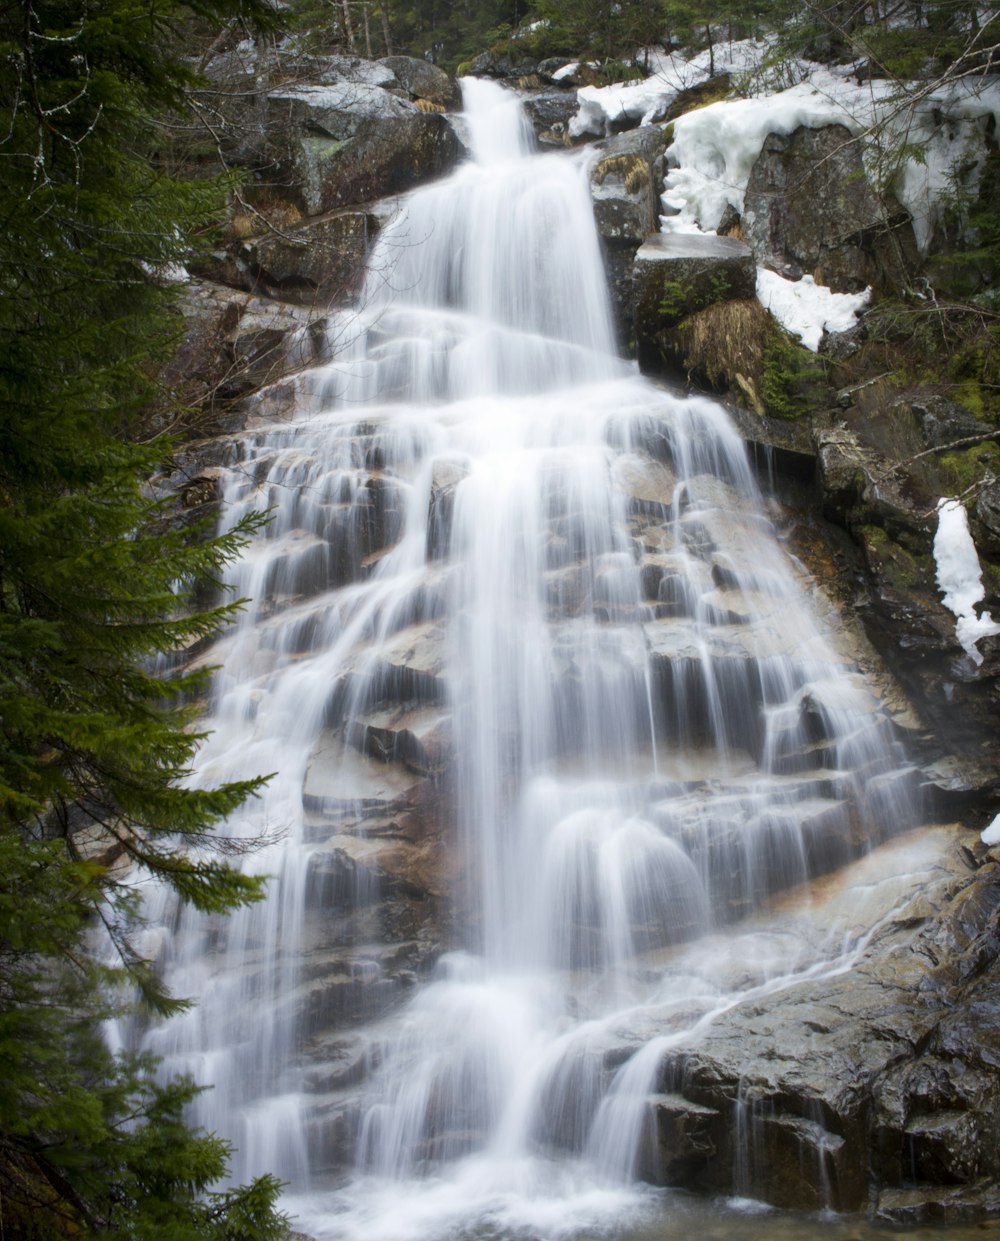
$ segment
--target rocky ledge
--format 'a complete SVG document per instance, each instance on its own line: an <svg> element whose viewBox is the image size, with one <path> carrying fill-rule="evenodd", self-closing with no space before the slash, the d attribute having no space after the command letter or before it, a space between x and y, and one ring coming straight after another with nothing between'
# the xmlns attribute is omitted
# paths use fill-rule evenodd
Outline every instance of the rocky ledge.
<svg viewBox="0 0 1000 1241"><path fill-rule="evenodd" d="M905 1225L973 1219L1000 1209L995 1173L1000 1150L997 1116L1000 1055L1000 858L980 845L963 844L952 828L936 830L896 842L813 891L814 908L805 918L787 911L768 932L814 934L817 918L849 936L861 934L876 901L883 911L849 969L835 967L769 988L766 984L712 1022L697 1042L678 1045L662 1056L640 1160L641 1172L656 1183L747 1195L784 1207L872 1212L884 1222ZM851 916L865 914L851 931Z"/></svg>

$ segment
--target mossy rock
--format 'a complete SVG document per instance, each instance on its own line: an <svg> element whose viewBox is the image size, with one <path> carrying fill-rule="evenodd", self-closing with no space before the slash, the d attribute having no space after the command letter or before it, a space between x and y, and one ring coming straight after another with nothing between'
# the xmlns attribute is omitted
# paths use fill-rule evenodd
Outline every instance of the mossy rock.
<svg viewBox="0 0 1000 1241"><path fill-rule="evenodd" d="M648 238L637 252L633 268L636 335L639 343L656 342L659 335L691 315L716 303L756 297L756 267L748 247L733 239L691 234L657 234Z"/></svg>
<svg viewBox="0 0 1000 1241"><path fill-rule="evenodd" d="M663 118L664 122L670 122L692 111L729 98L732 92L731 76L727 73L722 73L680 91L671 102Z"/></svg>
<svg viewBox="0 0 1000 1241"><path fill-rule="evenodd" d="M894 540L883 527L868 524L855 531L869 572L875 573L883 583L897 591L908 593L935 590L935 564L932 554L921 555L908 550Z"/></svg>

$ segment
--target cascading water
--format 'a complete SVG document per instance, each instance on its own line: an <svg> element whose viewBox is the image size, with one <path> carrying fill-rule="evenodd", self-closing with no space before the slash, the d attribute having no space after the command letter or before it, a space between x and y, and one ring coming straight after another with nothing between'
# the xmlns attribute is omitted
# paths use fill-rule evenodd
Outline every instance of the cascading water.
<svg viewBox="0 0 1000 1241"><path fill-rule="evenodd" d="M617 356L588 192L578 159L533 155L515 99L495 86L468 81L464 90L474 159L448 180L410 196L375 248L362 306L333 326L336 361L301 379L302 411L295 421L256 426L240 437L224 506L229 519L271 505L276 517L235 573L235 591L254 600L239 625L210 655L219 667L198 780L276 772L264 796L230 826L235 836L270 838L247 862L273 876L266 902L219 923L183 910L160 909L164 976L198 1006L145 1035L170 1072L184 1069L210 1085L193 1119L233 1139L239 1178L271 1169L286 1180L306 1227L317 1236L459 1235L470 1219L543 1231L620 1212L637 1169L645 1106L662 1052L753 990L766 991L788 972L844 968L839 946L770 950L766 935L727 931L775 892L839 865L914 817L908 776L875 700L831 645L767 519L741 443L714 402L667 396Z"/></svg>

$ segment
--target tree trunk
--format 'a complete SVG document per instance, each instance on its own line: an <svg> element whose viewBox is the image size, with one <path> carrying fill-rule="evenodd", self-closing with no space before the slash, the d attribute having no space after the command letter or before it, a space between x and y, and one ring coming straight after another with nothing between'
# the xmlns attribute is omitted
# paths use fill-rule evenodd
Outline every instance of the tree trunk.
<svg viewBox="0 0 1000 1241"><path fill-rule="evenodd" d="M369 5L366 1L362 6L363 27L364 31L365 49L365 54L368 59L372 59L372 51L369 12Z"/></svg>
<svg viewBox="0 0 1000 1241"><path fill-rule="evenodd" d="M379 0L379 10L385 47L385 55L392 56L392 51L388 11L388 0Z"/></svg>
<svg viewBox="0 0 1000 1241"><path fill-rule="evenodd" d="M342 8L345 34L346 34L349 51L355 53L355 42L349 7L349 0L342 0Z"/></svg>

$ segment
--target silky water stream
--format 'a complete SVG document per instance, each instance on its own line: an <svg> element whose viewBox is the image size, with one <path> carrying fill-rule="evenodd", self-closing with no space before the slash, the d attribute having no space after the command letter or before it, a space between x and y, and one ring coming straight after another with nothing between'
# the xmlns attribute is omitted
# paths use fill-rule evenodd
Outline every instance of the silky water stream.
<svg viewBox="0 0 1000 1241"><path fill-rule="evenodd" d="M275 519L234 572L234 589L253 603L210 656L219 666L196 779L207 782L274 771L268 790L228 825L234 836L274 838L246 863L273 876L266 902L221 922L150 902L166 981L198 1006L144 1035L168 1072L188 1071L210 1086L192 1119L234 1141L236 1178L271 1170L286 1180L300 1227L315 1237L545 1236L614 1228L648 1207L650 1192L635 1184L647 1107L660 1055L750 994L767 995L789 978L845 971L863 943L833 908L782 931L757 912L771 896L846 863L917 819L912 780L876 699L839 652L799 571L778 542L740 442L719 405L658 390L617 355L585 174L578 157L534 154L515 99L496 86L464 84L472 160L449 179L411 195L376 244L361 305L332 325L333 362L302 377L297 417L254 425L239 437L225 500L226 520L269 506Z"/></svg>

